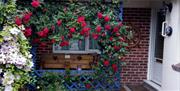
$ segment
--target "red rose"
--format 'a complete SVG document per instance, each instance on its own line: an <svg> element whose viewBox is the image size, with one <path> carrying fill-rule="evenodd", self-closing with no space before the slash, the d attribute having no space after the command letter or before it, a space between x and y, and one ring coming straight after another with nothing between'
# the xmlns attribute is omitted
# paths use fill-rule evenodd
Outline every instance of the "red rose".
<svg viewBox="0 0 180 91"><path fill-rule="evenodd" d="M102 29L100 25L99 24L96 28L97 33L98 32L101 32L101 28Z"/></svg>
<svg viewBox="0 0 180 91"><path fill-rule="evenodd" d="M17 16L16 15L15 21L16 25L20 26L21 24L22 26L22 20Z"/></svg>
<svg viewBox="0 0 180 91"><path fill-rule="evenodd" d="M53 24L51 27L52 32L53 31L55 30L55 26Z"/></svg>
<svg viewBox="0 0 180 91"><path fill-rule="evenodd" d="M103 37L107 35L104 33L101 34L102 38Z"/></svg>
<svg viewBox="0 0 180 91"><path fill-rule="evenodd" d="M99 19L103 18L103 14L100 12L99 11L97 15Z"/></svg>
<svg viewBox="0 0 180 91"><path fill-rule="evenodd" d="M115 46L114 45L114 50L118 51L120 48L121 47Z"/></svg>
<svg viewBox="0 0 180 91"><path fill-rule="evenodd" d="M80 23L84 22L85 21L85 17L84 16L80 16L79 18L78 16L77 22Z"/></svg>
<svg viewBox="0 0 180 91"><path fill-rule="evenodd" d="M85 83L85 87L88 89L91 88L91 84L87 83L86 85Z"/></svg>
<svg viewBox="0 0 180 91"><path fill-rule="evenodd" d="M37 32L38 36L41 37L47 37L49 30L47 27L45 28L41 31Z"/></svg>
<svg viewBox="0 0 180 91"><path fill-rule="evenodd" d="M31 3L31 5L35 8L39 7L40 5L40 4L39 0L33 0Z"/></svg>
<svg viewBox="0 0 180 91"><path fill-rule="evenodd" d="M118 68L116 64L112 64L113 71L116 72L118 71Z"/></svg>
<svg viewBox="0 0 180 91"><path fill-rule="evenodd" d="M86 27L82 29L80 33L81 35L85 35L88 36L89 35L89 31L92 29Z"/></svg>
<svg viewBox="0 0 180 91"><path fill-rule="evenodd" d="M103 62L104 66L109 66L109 64L110 64L108 60L106 60Z"/></svg>
<svg viewBox="0 0 180 91"><path fill-rule="evenodd" d="M123 23L122 22L119 22L118 26L121 26L119 27L123 26Z"/></svg>
<svg viewBox="0 0 180 91"><path fill-rule="evenodd" d="M72 38L73 37L71 33L69 33L68 36L68 38Z"/></svg>
<svg viewBox="0 0 180 91"><path fill-rule="evenodd" d="M83 27L87 26L86 22L84 21L81 22L81 27Z"/></svg>
<svg viewBox="0 0 180 91"><path fill-rule="evenodd" d="M49 32L49 30L46 26L43 30L43 32L47 35Z"/></svg>
<svg viewBox="0 0 180 91"><path fill-rule="evenodd" d="M32 12L31 12L24 14L23 18L23 22L26 24L29 22L32 15Z"/></svg>
<svg viewBox="0 0 180 91"><path fill-rule="evenodd" d="M110 20L109 16L105 16L104 19L105 22L108 22Z"/></svg>
<svg viewBox="0 0 180 91"><path fill-rule="evenodd" d="M38 36L40 37L44 37L44 35L43 31L39 31L38 33L37 31Z"/></svg>
<svg viewBox="0 0 180 91"><path fill-rule="evenodd" d="M64 40L64 36L61 36L61 39Z"/></svg>
<svg viewBox="0 0 180 91"><path fill-rule="evenodd" d="M58 19L57 24L59 26L61 26L62 22L62 20Z"/></svg>
<svg viewBox="0 0 180 91"><path fill-rule="evenodd" d="M112 29L111 28L111 26L109 25L105 25L105 29L108 30Z"/></svg>
<svg viewBox="0 0 180 91"><path fill-rule="evenodd" d="M120 33L118 32L117 31L116 36L120 36Z"/></svg>
<svg viewBox="0 0 180 91"><path fill-rule="evenodd" d="M69 44L69 42L67 41L62 41L60 44L61 47L66 46L70 45Z"/></svg>
<svg viewBox="0 0 180 91"><path fill-rule="evenodd" d="M113 41L113 37L110 37L109 40L112 41Z"/></svg>
<svg viewBox="0 0 180 91"><path fill-rule="evenodd" d="M88 32L92 29L86 27L87 28L82 29L86 32Z"/></svg>
<svg viewBox="0 0 180 91"><path fill-rule="evenodd" d="M125 41L125 39L121 37L120 40L121 41Z"/></svg>
<svg viewBox="0 0 180 91"><path fill-rule="evenodd" d="M99 36L100 35L96 34L93 33L92 35L93 39L97 40Z"/></svg>
<svg viewBox="0 0 180 91"><path fill-rule="evenodd" d="M119 28L118 27L114 27L113 32L118 32L119 30Z"/></svg>
<svg viewBox="0 0 180 91"><path fill-rule="evenodd" d="M51 39L51 43L55 43L57 41L55 39Z"/></svg>
<svg viewBox="0 0 180 91"><path fill-rule="evenodd" d="M85 34L84 30L81 30L80 34L83 35Z"/></svg>
<svg viewBox="0 0 180 91"><path fill-rule="evenodd" d="M47 44L42 42L40 44L41 47L45 47Z"/></svg>
<svg viewBox="0 0 180 91"><path fill-rule="evenodd" d="M40 41L40 39L38 38L34 38L36 39L33 39L32 43L39 43Z"/></svg>
<svg viewBox="0 0 180 91"><path fill-rule="evenodd" d="M28 37L32 35L32 29L30 28L26 28L24 32L24 34L27 38Z"/></svg>
<svg viewBox="0 0 180 91"><path fill-rule="evenodd" d="M65 47L65 43L63 42L61 42L59 46L63 47L64 45Z"/></svg>
<svg viewBox="0 0 180 91"><path fill-rule="evenodd" d="M77 30L74 28L70 28L70 32L73 33Z"/></svg>

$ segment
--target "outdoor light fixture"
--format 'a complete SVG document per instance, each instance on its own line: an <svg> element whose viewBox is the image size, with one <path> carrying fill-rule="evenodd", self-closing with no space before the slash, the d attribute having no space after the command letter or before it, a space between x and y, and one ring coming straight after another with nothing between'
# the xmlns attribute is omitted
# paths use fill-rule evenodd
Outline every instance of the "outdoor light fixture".
<svg viewBox="0 0 180 91"><path fill-rule="evenodd" d="M171 12L173 7L173 4L170 2L171 3L167 2L164 1L163 3L163 7L162 7L161 11L165 16L167 12Z"/></svg>
<svg viewBox="0 0 180 91"><path fill-rule="evenodd" d="M162 28L162 34L160 34L164 37L171 36L173 31L172 27L170 25L169 27L166 21L164 23L163 21Z"/></svg>

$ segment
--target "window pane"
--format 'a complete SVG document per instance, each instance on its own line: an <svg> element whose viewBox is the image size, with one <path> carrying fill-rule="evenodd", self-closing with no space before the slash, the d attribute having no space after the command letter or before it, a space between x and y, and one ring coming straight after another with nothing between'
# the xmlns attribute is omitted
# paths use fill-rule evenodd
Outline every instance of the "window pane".
<svg viewBox="0 0 180 91"><path fill-rule="evenodd" d="M70 41L70 45L68 46L62 47L58 45L60 44L56 44L54 45L55 51L61 50L64 51L84 51L85 49L85 40L80 41L76 40L72 40L74 41Z"/></svg>
<svg viewBox="0 0 180 91"><path fill-rule="evenodd" d="M166 16L162 15L162 13L158 13L157 16L158 14L157 19L157 26L156 30L157 28L156 33L155 47L155 57L158 58L163 59L163 53L164 41L164 37L162 37L161 32L162 28L162 24L165 20L165 17Z"/></svg>
<svg viewBox="0 0 180 91"><path fill-rule="evenodd" d="M99 46L97 40L94 40L91 36L89 42L90 42L89 45L89 49L99 49Z"/></svg>

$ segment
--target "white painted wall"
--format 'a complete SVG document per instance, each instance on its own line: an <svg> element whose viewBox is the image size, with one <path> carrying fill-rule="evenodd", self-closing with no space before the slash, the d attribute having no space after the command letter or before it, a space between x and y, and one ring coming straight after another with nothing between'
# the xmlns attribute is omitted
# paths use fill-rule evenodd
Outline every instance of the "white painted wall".
<svg viewBox="0 0 180 91"><path fill-rule="evenodd" d="M164 47L164 54L163 69L162 86L161 91L180 91L180 72L177 72L173 70L171 66L174 64L176 64L180 62L180 0L172 0L173 5L173 9L172 12L167 15L167 21L170 26L172 26L173 30L173 32L172 36L165 38Z"/></svg>

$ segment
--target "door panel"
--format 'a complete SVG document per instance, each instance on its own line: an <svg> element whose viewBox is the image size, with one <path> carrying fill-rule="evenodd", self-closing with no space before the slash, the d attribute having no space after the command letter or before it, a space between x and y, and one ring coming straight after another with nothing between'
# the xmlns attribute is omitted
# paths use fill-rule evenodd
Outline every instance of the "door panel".
<svg viewBox="0 0 180 91"><path fill-rule="evenodd" d="M161 64L162 60L155 58L155 61L153 63L153 67L152 80L153 81L158 84L160 85L162 81L162 62Z"/></svg>
<svg viewBox="0 0 180 91"><path fill-rule="evenodd" d="M162 79L162 72L163 58L164 38L165 37L161 36L162 24L165 20L165 16L160 12L157 13L157 17L156 24L157 22L156 27L156 29L154 33L152 34L155 34L155 38L151 38L155 40L154 46L156 47L153 49L152 50L154 51L153 60L151 61L152 67L151 80L156 83L160 85L161 85Z"/></svg>

